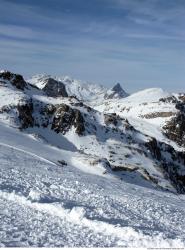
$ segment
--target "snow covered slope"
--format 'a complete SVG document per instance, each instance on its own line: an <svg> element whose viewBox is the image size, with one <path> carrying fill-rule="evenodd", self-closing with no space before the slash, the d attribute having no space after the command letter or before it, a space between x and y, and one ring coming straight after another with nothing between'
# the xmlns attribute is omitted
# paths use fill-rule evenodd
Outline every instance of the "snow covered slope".
<svg viewBox="0 0 185 250"><path fill-rule="evenodd" d="M1 221L0 242L1 246L92 246L183 247L185 243L184 229L185 201L184 197L185 187L185 161L184 146L163 133L161 125L164 121L154 122L160 117L153 117L154 112L174 112L173 118L179 113L183 116L183 96L171 95L159 89L150 89L128 96L120 97L112 95L110 99L106 99L107 90L102 87L93 88L71 80L67 78L59 79L44 76L36 77L27 82L19 75L4 71L0 73L0 157L1 161L0 172L0 217ZM164 116L159 119L168 119L171 123L171 118ZM180 123L180 132L184 123ZM173 127L169 130L174 132Z"/></svg>
<svg viewBox="0 0 185 250"><path fill-rule="evenodd" d="M178 196L172 193L153 190L112 178L106 178L86 173L71 165L62 166L56 161L68 158L67 151L61 150L42 142L37 138L31 137L27 134L23 134L17 130L0 124L0 136L1 140L0 147L1 166L0 171L0 217L1 221L0 242L1 246L9 247L14 246L60 247L65 246L71 247L89 246L155 247L184 247L185 241L184 231L185 203L183 196ZM73 161L74 165L79 165L78 161Z"/></svg>

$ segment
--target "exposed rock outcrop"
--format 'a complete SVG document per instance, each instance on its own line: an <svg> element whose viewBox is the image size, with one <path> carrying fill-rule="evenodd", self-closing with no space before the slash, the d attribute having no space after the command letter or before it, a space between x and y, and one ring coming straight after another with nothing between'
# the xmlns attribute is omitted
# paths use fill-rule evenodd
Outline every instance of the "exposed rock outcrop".
<svg viewBox="0 0 185 250"><path fill-rule="evenodd" d="M155 138L151 138L153 139L145 143L145 145L149 150L154 157L158 160L161 160L161 154L160 149L158 145L157 140Z"/></svg>
<svg viewBox="0 0 185 250"><path fill-rule="evenodd" d="M54 80L55 79L49 78L44 81L46 81L45 88L44 86L43 90L48 96L53 97L68 97L68 95L66 91L65 86L62 82Z"/></svg>
<svg viewBox="0 0 185 250"><path fill-rule="evenodd" d="M140 116L141 118L152 119L160 117L162 118L174 116L176 113L174 112L152 112L154 113L149 113L145 115L142 115Z"/></svg>
<svg viewBox="0 0 185 250"><path fill-rule="evenodd" d="M76 129L75 132L79 135L83 135L83 134L85 130L84 119L80 111L76 109L72 109L72 108L65 104L61 104L57 109L54 116L52 125L51 129L58 133L60 133L65 134L73 125Z"/></svg>
<svg viewBox="0 0 185 250"><path fill-rule="evenodd" d="M169 139L174 141L179 145L184 147L185 145L185 95L179 95L179 99L177 101L177 98L175 103L176 103L175 107L178 111L172 119L167 122L166 123L163 127L164 131L164 133Z"/></svg>
<svg viewBox="0 0 185 250"><path fill-rule="evenodd" d="M161 137L156 133L153 134L156 138L151 137L148 131L147 123L143 122L142 126L144 130L138 126L133 120L129 118L129 113L136 104L136 111L142 109L141 113L133 119L164 117L168 119L160 119L167 122L163 128L166 134L169 139L177 142L181 147L185 146L185 95L181 95L169 96L158 90L157 92L163 98L150 101L144 102L143 95L139 96L139 103L125 100L126 101L110 100L112 98L118 98L122 95L123 91L120 85L118 84L108 92L97 92L101 94L101 99L103 99L105 93L109 99L105 102L112 105L112 109L103 109L98 112L93 105L81 99L81 92L85 95L89 94L86 87L84 92L83 88L78 89L78 84L69 91L68 85L64 80L58 81L48 76L38 83L39 88L35 88L33 80L33 85L25 82L22 76L10 72L4 71L0 73L0 82L2 93L1 97L2 101L0 108L0 118L7 121L14 119L15 124L19 121L20 129L25 129L29 127L35 127L28 130L35 133L37 127L39 127L40 138L56 146L60 145L60 140L67 139L71 143L76 143L82 158L86 155L86 159L92 157L90 164L92 167L98 165L105 173L110 172L118 176L127 174L131 177L143 176L146 180L160 187L169 189L174 191L173 186L180 193L185 193L185 153L175 150L167 139L165 143L160 141ZM73 141L71 135L74 131L79 136L85 135L89 138L78 138L78 142ZM66 135L57 141L58 136L49 130ZM62 159L57 162L62 166L67 165ZM22 89L24 91L15 91L15 102L12 90ZM69 97L67 98L57 98L57 101L53 98L46 97ZM137 113L131 111L131 118ZM40 132L44 128L47 134ZM5 96L9 92L11 97ZM113 106L118 102L119 106ZM74 96L77 92L78 98ZM114 173L117 171L121 173Z"/></svg>
<svg viewBox="0 0 185 250"><path fill-rule="evenodd" d="M107 91L107 92L104 97L106 99L107 99L118 98L116 99L127 97L128 95L122 88L120 84L118 82L114 87Z"/></svg>
<svg viewBox="0 0 185 250"><path fill-rule="evenodd" d="M118 117L116 113L113 113L109 114L104 114L104 121L107 126L111 124L115 126L117 125L118 121Z"/></svg>
<svg viewBox="0 0 185 250"><path fill-rule="evenodd" d="M172 95L173 96L170 96L165 98L161 98L160 97L159 102L170 103L177 103L177 98L176 97Z"/></svg>
<svg viewBox="0 0 185 250"><path fill-rule="evenodd" d="M33 104L30 100L30 102L22 103L22 104L20 103L17 107L18 113L19 113L18 117L21 123L21 129L25 129L29 127L33 127L34 125L34 119L32 115L33 109Z"/></svg>
<svg viewBox="0 0 185 250"><path fill-rule="evenodd" d="M21 75L12 73L8 71L4 71L0 73L0 78L4 79L2 80L6 80L10 81L10 83L18 89L23 90L24 90L25 86L26 88L26 83L24 79Z"/></svg>
<svg viewBox="0 0 185 250"><path fill-rule="evenodd" d="M175 151L175 149L171 146L165 143L159 142L154 138L148 142L144 144L150 151L153 157L159 162L160 166L161 169L166 177L167 178L169 178L172 184L179 193L184 193L185 191L185 152L181 152Z"/></svg>
<svg viewBox="0 0 185 250"><path fill-rule="evenodd" d="M176 142L181 146L185 146L185 115L182 113L178 113L176 116L166 123L166 124L163 128L165 131L166 136L170 139Z"/></svg>
<svg viewBox="0 0 185 250"><path fill-rule="evenodd" d="M163 161L162 165L163 169L167 172L168 176L168 177L171 181L171 182L179 194L180 193L185 193L185 173L182 172L179 166L173 163L164 163Z"/></svg>

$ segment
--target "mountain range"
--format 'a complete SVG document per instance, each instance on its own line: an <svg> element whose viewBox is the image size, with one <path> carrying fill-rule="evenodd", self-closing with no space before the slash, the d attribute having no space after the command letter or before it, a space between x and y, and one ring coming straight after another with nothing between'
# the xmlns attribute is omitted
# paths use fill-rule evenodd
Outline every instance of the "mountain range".
<svg viewBox="0 0 185 250"><path fill-rule="evenodd" d="M1 158L0 179L0 194L1 206L4 212L0 214L2 225L2 236L0 242L2 246L105 246L183 247L185 243L184 229L185 202L184 198L185 188L185 93L170 93L158 88L147 89L131 94L127 93L118 82L111 88L73 79L67 76L55 77L48 75L37 75L27 80L21 75L6 71L0 71L0 152ZM16 214L21 217L18 222Z"/></svg>

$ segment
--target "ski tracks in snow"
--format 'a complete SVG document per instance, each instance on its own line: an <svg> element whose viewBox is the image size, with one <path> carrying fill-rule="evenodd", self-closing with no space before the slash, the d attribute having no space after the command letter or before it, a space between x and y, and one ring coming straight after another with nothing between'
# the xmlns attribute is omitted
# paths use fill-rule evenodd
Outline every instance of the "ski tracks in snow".
<svg viewBox="0 0 185 250"><path fill-rule="evenodd" d="M50 165L54 165L56 166L57 164L47 159L37 155L37 154L32 153L22 149L18 148L14 146L8 145L10 144L0 143L0 146L9 147L7 148L13 149L19 152L21 152L28 155L36 158L47 163L52 164Z"/></svg>

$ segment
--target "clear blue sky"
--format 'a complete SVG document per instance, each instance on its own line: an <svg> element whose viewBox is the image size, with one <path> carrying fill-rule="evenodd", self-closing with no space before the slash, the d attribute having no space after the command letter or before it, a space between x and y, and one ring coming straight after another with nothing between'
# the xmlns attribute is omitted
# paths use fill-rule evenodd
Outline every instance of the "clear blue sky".
<svg viewBox="0 0 185 250"><path fill-rule="evenodd" d="M20 73L26 76L39 73L47 73L57 75L69 75L75 78L99 83L110 86L117 82L121 83L125 90L132 92L138 90L149 87L161 87L170 91L184 91L185 82L185 0L0 0L0 68L7 69Z"/></svg>

